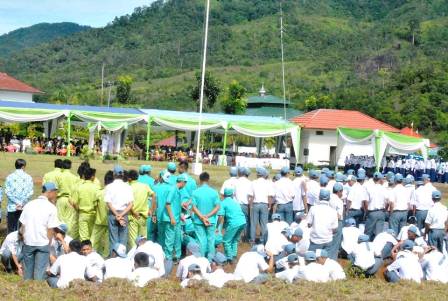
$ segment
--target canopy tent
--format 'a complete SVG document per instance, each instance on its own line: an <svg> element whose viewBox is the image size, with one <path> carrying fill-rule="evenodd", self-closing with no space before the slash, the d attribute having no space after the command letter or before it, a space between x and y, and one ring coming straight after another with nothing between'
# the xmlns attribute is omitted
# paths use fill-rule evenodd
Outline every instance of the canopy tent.
<svg viewBox="0 0 448 301"><path fill-rule="evenodd" d="M379 170L382 160L385 155L390 153L391 150L395 150L406 154L420 151L425 159L427 158L428 148L430 144L428 139L418 138L390 132L378 130L344 128L343 128L338 128L337 132L338 136L338 142L337 157L339 160L345 147L349 146L350 144L363 145L369 145L372 147L377 170Z"/></svg>

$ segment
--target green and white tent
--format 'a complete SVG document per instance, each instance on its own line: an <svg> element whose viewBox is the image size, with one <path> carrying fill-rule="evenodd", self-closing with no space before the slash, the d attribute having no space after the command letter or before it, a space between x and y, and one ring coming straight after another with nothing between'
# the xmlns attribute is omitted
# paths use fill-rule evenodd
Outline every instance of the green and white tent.
<svg viewBox="0 0 448 301"><path fill-rule="evenodd" d="M383 157L391 153L397 153L406 154L420 152L424 158L427 158L428 150L430 144L428 139L418 138L390 132L379 130L344 128L338 128L337 132L338 134L338 145L337 158L339 159L344 148L347 144L367 145L371 145L375 159L377 170L379 170Z"/></svg>

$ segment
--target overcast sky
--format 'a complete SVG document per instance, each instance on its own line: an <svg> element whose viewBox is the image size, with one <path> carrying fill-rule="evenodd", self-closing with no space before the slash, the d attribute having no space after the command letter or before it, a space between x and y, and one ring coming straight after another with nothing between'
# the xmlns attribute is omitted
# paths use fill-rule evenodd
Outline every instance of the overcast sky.
<svg viewBox="0 0 448 301"><path fill-rule="evenodd" d="M132 13L135 7L148 5L155 0L0 0L0 35L22 27L27 27L39 23L46 22L50 23L61 22L74 22L83 25L89 25L93 27L101 27L113 20L115 16L119 16Z"/></svg>

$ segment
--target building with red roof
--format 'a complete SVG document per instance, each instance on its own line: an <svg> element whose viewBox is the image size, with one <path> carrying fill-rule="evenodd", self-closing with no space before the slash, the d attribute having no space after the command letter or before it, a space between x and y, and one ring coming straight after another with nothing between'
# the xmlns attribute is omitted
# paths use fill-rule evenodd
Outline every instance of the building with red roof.
<svg viewBox="0 0 448 301"><path fill-rule="evenodd" d="M20 81L9 75L5 73L0 72L0 100L4 101L25 102L33 102L33 94L39 94L43 93L43 92L27 84Z"/></svg>
<svg viewBox="0 0 448 301"><path fill-rule="evenodd" d="M357 155L374 155L370 146L354 145L350 147L346 148L347 154L343 153L337 159L337 146L338 142L337 129L342 127L349 128L379 130L398 133L401 131L394 127L365 114L358 111L348 110L324 109L318 109L290 119L290 121L300 125L302 129L301 137L300 162L302 164L311 163L315 165L329 165L333 166L337 164L343 165L343 158L348 155L352 154Z"/></svg>

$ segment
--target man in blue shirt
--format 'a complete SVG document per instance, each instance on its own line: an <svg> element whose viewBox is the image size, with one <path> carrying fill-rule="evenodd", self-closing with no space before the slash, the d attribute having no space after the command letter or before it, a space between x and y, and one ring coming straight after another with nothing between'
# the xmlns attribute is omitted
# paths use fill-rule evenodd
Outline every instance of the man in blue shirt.
<svg viewBox="0 0 448 301"><path fill-rule="evenodd" d="M183 162L180 162L178 167L179 175L183 175L187 178L187 182L184 189L183 193L185 194L183 198L191 198L193 192L197 189L197 185L195 179L191 177L188 173L189 164L185 161L181 161Z"/></svg>
<svg viewBox="0 0 448 301"><path fill-rule="evenodd" d="M150 165L141 165L139 169L139 173L138 182L148 185L151 189L152 190L154 190L155 179L151 176L152 166Z"/></svg>
<svg viewBox="0 0 448 301"><path fill-rule="evenodd" d="M220 200L218 192L208 185L210 177L207 172L203 172L200 176L200 187L193 192L192 199L192 209L194 213L193 220L196 236L201 247L201 252L202 256L206 257L211 261L215 254L215 235L217 214L220 208Z"/></svg>
<svg viewBox="0 0 448 301"><path fill-rule="evenodd" d="M5 193L8 201L7 206L7 230L8 234L12 232L17 231L18 227L18 222L22 212L24 206L30 199L33 195L33 181L31 176L25 173L26 161L22 159L16 159L15 166L16 170L7 177L5 183Z"/></svg>

